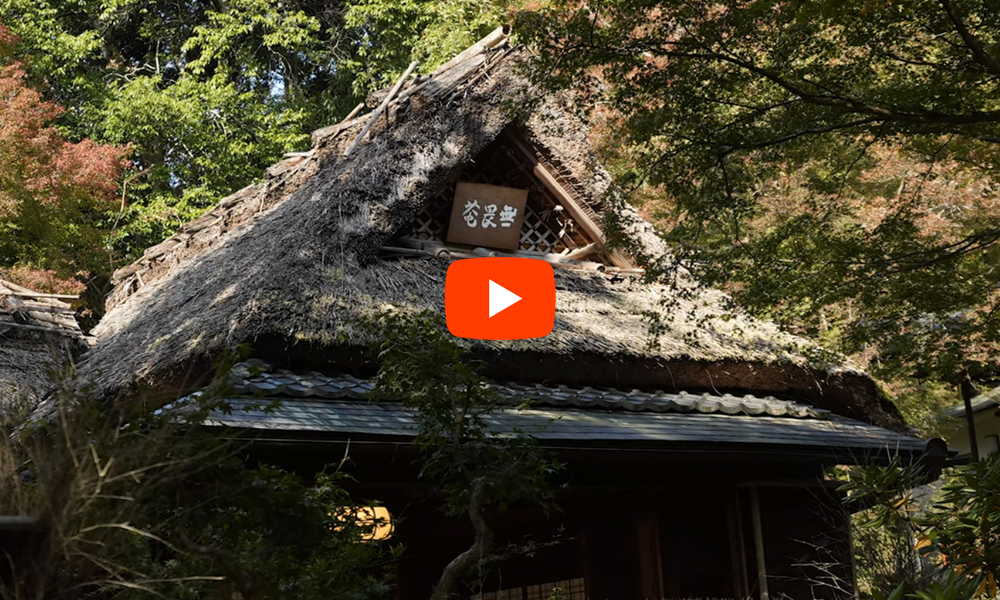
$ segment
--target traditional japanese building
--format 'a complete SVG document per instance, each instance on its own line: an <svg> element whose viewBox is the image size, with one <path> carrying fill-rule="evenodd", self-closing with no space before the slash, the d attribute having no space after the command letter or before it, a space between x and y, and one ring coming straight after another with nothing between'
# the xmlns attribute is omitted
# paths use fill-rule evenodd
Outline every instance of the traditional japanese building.
<svg viewBox="0 0 1000 600"><path fill-rule="evenodd" d="M960 403L943 410L941 416L946 420L942 429L942 434L952 448L962 455L972 455L972 436L974 431L977 453L981 458L1000 451L1000 387L994 387L971 399L972 419L972 427L970 428L965 403Z"/></svg>
<svg viewBox="0 0 1000 600"><path fill-rule="evenodd" d="M255 455L308 473L350 454L356 496L383 502L397 522L393 539L408 548L398 566L396 596L404 600L427 598L444 564L471 544L472 530L464 520L443 517L428 482L419 480L412 414L400 405L367 400L376 365L368 359L369 333L358 324L366 314L387 308L443 310L445 273L452 261L481 256L524 256L546 261L556 270L557 308L553 333L530 341L464 341L512 407L491 422L498 431L518 427L533 434L567 464L554 515L519 506L492 521L498 536L510 540L559 534L563 542L500 564L484 585L464 592L467 598L541 600L557 585L569 599L716 598L847 598L854 590L844 505L823 472L834 465L883 461L895 455L939 469L945 457L944 443L911 438L899 413L865 373L772 325L741 314L720 291L705 289L681 271L676 282L647 281L644 270L669 254L651 226L617 196L607 173L594 163L583 124L570 112L568 96L538 94L518 70L529 57L498 30L429 76L409 78L369 99L369 112L313 133L313 150L294 154L269 169L263 182L239 191L117 273L106 316L94 332L99 343L82 367L106 394L127 397L152 389L167 401L198 391L210 380L213 359L239 344L250 344L253 360L234 369L232 403L239 408L264 397L282 401L274 411L236 410L211 422L253 437Z"/></svg>

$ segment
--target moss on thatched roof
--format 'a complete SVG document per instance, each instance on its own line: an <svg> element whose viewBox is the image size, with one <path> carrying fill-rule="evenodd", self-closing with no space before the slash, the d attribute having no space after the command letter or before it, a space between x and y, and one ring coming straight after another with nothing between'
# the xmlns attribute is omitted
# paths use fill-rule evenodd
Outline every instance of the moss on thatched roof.
<svg viewBox="0 0 1000 600"><path fill-rule="evenodd" d="M642 262L662 257L667 251L649 224L625 204L611 201L611 177L593 163L584 129L566 108L563 95L541 97L524 79L518 66L528 57L502 37L431 76L410 81L348 158L343 155L367 122L367 115L316 132L312 151L295 155L269 169L264 182L241 190L118 273L106 316L93 332L100 341L83 366L106 392L121 392L137 382L157 386L173 382L194 365L240 343L307 349L311 357L366 346L370 340L358 322L367 313L385 308L443 310L443 288L448 260L429 257L385 260L378 250L410 223L426 201L452 181L461 168L512 126L530 140L590 217L617 225L632 257ZM507 342L469 342L472 350L488 358L511 379L576 380L593 386L587 377L616 377L606 385L618 385L641 371L659 389L720 389L832 398L825 405L878 424L897 427L902 423L891 407L880 403L869 378L772 325L732 310L721 292L700 287L682 274L676 285L644 281L640 275L557 269L557 314L554 332L543 339Z"/></svg>

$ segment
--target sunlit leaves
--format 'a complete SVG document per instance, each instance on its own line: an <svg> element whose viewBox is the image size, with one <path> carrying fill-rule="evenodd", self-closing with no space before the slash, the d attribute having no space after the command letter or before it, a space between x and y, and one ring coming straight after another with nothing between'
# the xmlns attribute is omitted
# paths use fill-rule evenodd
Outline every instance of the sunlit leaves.
<svg viewBox="0 0 1000 600"><path fill-rule="evenodd" d="M420 72L431 73L439 66L502 24L505 8L516 3L512 2L465 0L357 0L351 3L345 17L346 24L360 32L357 57L344 65L356 73L354 90L359 93L365 93L389 84L414 60L420 62ZM378 67L370 70L362 69L365 64Z"/></svg>
<svg viewBox="0 0 1000 600"><path fill-rule="evenodd" d="M967 369L988 371L994 363L1000 334L997 285L1000 280L999 178L1000 104L1000 68L990 61L1000 55L1000 15L973 1L912 0L905 2L658 1L638 2L623 0L595 5L561 1L521 15L522 28L542 51L542 80L578 87L595 73L606 88L599 117L611 136L603 151L622 181L645 187L638 190L690 267L709 283L728 287L744 306L819 337L836 327L839 348L863 357L880 373L952 378Z"/></svg>
<svg viewBox="0 0 1000 600"><path fill-rule="evenodd" d="M0 65L0 233L0 267L54 269L65 281L77 276L85 277L103 255L104 241L99 231L99 213L112 207L116 199L117 181L126 165L123 159L128 149L99 144L87 139L74 143L66 140L52 125L62 112L61 108L42 99L41 94L27 85L27 76L19 64ZM11 49L17 40L0 26L0 36Z"/></svg>
<svg viewBox="0 0 1000 600"><path fill-rule="evenodd" d="M912 539L914 548L925 558L925 564L934 568L921 576L922 581L905 581L893 595L901 598L904 594L922 600L962 600L994 598L997 592L996 583L1000 573L1000 454L993 454L988 458L955 468L944 476L942 486L936 491L918 488L925 481L922 467L904 465L896 458L886 466L872 466L850 470L848 482L841 487L850 502L867 507L868 518L862 526L869 529L889 527L896 535L903 534Z"/></svg>
<svg viewBox="0 0 1000 600"><path fill-rule="evenodd" d="M318 35L322 26L318 18L299 10L266 0L233 0L226 11L208 12L207 22L194 28L194 34L181 46L184 52L195 57L186 66L193 74L202 74L212 67L236 73L242 78L261 80L262 84L276 82L288 67L281 61L284 55L313 51L320 39ZM261 61L261 49L268 55L267 60ZM291 73L285 73L284 77L293 77Z"/></svg>
<svg viewBox="0 0 1000 600"><path fill-rule="evenodd" d="M415 57L429 70L500 24L501 4L450 0L380 4L368 0L336 2L324 0L229 0L217 2L175 2L171 0L0 0L0 20L22 37L20 50L29 81L48 98L68 109L54 123L72 142L88 138L104 143L130 144L137 167L118 204L100 215L111 249L99 255L105 276L225 197L256 180L287 151L306 149L310 131L337 122L383 82L392 80ZM99 299L108 291L102 288L93 293Z"/></svg>

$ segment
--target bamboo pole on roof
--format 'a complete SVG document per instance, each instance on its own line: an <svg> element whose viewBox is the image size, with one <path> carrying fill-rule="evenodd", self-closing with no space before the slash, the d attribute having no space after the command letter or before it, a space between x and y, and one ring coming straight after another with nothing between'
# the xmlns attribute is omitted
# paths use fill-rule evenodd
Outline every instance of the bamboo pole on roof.
<svg viewBox="0 0 1000 600"><path fill-rule="evenodd" d="M58 333L69 334L73 334L74 331L65 327L51 326L53 327L46 326L30 325L11 322L0 322L0 330L6 327L34 331Z"/></svg>
<svg viewBox="0 0 1000 600"><path fill-rule="evenodd" d="M4 294L22 298L35 298L58 299L70 299L74 300L79 299L78 295L53 294L37 293L27 293L15 291Z"/></svg>
<svg viewBox="0 0 1000 600"><path fill-rule="evenodd" d="M346 123L356 116L364 107L366 103L361 102L339 123L341 124Z"/></svg>
<svg viewBox="0 0 1000 600"><path fill-rule="evenodd" d="M418 64L418 61L413 61L399 79L373 114L368 122L345 152L344 157L348 157L361 141L388 106L391 101Z"/></svg>
<svg viewBox="0 0 1000 600"><path fill-rule="evenodd" d="M44 305L37 304L25 303L23 309L32 312L54 313L71 315L76 313L76 311L68 307Z"/></svg>
<svg viewBox="0 0 1000 600"><path fill-rule="evenodd" d="M510 28L507 24L496 29L475 44L471 46L438 68L437 73L439 74L464 61L487 50L497 46L509 37L510 33Z"/></svg>

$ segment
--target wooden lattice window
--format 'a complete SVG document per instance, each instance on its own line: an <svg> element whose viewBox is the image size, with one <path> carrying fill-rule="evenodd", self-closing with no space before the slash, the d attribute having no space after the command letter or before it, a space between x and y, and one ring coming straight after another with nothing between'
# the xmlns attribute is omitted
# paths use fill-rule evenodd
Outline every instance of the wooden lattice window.
<svg viewBox="0 0 1000 600"><path fill-rule="evenodd" d="M586 600L585 583L583 577L566 580L546 583L506 589L493 592L485 592L471 596L473 600Z"/></svg>
<svg viewBox="0 0 1000 600"><path fill-rule="evenodd" d="M522 164L502 142L496 141L485 149L476 159L466 164L452 181L423 207L408 230L402 236L423 240L445 241L452 202L455 192L455 182L460 180L529 190L524 222L520 237L520 250L557 253L587 245L590 241L576 228L575 224L540 181Z"/></svg>

